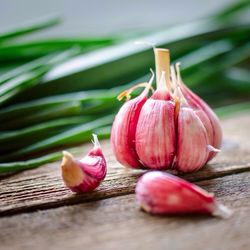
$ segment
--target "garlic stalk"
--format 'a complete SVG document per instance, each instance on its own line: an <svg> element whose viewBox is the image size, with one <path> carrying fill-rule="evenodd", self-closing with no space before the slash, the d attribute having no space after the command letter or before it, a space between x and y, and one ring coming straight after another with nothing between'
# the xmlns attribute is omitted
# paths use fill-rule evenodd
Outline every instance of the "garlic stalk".
<svg viewBox="0 0 250 250"><path fill-rule="evenodd" d="M156 91L148 98L149 89L153 81L152 77L150 83L140 95L132 100L128 100L121 108L117 114L112 127L111 136L111 143L113 151L118 161L123 165L128 167L137 168L163 169L174 168L181 172L192 172L199 169L215 156L221 146L222 132L218 118L207 104L191 91L184 83L181 78L180 71L180 63L170 67L169 50L154 48L156 67Z"/></svg>
<svg viewBox="0 0 250 250"><path fill-rule="evenodd" d="M80 160L76 160L69 152L63 150L63 157L61 165L62 177L66 186L74 192L78 193L82 193L92 191L99 186L104 179L106 175L107 170L106 161L102 152L98 139L97 135L93 134L94 142L93 140L94 145L93 149L89 151L89 152L85 157Z"/></svg>

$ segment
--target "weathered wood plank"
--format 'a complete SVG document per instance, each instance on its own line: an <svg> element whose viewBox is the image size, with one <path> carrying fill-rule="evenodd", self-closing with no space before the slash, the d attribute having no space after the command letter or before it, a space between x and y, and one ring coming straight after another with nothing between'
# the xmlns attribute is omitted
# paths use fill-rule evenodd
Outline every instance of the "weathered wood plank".
<svg viewBox="0 0 250 250"><path fill-rule="evenodd" d="M51 164L41 168L21 173L5 178L0 181L0 216L42 209L56 207L68 204L75 204L87 201L95 200L133 193L136 180L142 171L129 170L124 168L116 162L110 150L109 141L102 141L104 151L108 161L109 168L107 178L95 192L84 195L73 195L69 190L65 188L60 176L59 163ZM249 113L239 115L229 118L223 121L223 128L225 136L225 142L224 149L210 165L195 174L184 175L184 178L193 181L203 180L245 171L249 171L250 167L250 141L245 139L249 137L250 118ZM88 144L82 147L85 153L91 146Z"/></svg>
<svg viewBox="0 0 250 250"><path fill-rule="evenodd" d="M71 206L8 217L0 218L0 240L2 249L9 250L41 250L48 249L52 250L57 249L63 250L70 249L78 250L87 249L99 249L106 250L117 249L121 250L130 249L165 249L178 250L187 249L198 250L202 249L211 250L217 249L224 250L247 250L250 244L249 232L250 230L249 216L250 210L250 172L237 174L198 182L197 184L210 192L214 192L220 201L229 207L234 210L234 214L227 220L196 215L163 217L151 216L140 211L137 206L135 200L134 195L128 195Z"/></svg>

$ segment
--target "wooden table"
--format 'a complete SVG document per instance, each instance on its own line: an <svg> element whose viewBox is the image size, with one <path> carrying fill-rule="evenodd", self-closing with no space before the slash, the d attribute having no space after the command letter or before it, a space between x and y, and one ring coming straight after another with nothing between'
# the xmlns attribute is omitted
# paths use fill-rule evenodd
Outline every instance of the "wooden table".
<svg viewBox="0 0 250 250"><path fill-rule="evenodd" d="M75 195L65 188L60 176L59 162L36 169L1 178L0 183L0 249L6 250L27 249L37 250L56 249L119 249L186 249L237 250L250 249L250 127L250 113L242 113L222 120L225 140L223 150L210 164L197 173L182 175L186 179L192 181L210 192L214 192L218 199L235 212L228 220L213 217L192 215L186 216L175 216L167 217L151 216L139 210L136 204L134 194L134 188L138 177L143 171L134 171L126 169L117 163L112 155L108 141L103 141L102 145L108 161L108 174L106 179L95 192L84 195ZM89 149L91 145L83 145L83 154Z"/></svg>

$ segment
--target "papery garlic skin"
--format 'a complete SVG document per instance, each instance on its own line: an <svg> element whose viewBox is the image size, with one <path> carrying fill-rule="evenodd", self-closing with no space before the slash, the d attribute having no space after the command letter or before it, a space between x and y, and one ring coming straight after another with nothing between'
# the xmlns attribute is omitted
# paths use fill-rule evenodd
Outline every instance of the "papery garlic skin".
<svg viewBox="0 0 250 250"><path fill-rule="evenodd" d="M205 127L197 115L194 110L188 107L181 107L179 113L178 118L178 122L177 129L178 127L177 142L177 146L178 144L177 150L175 166L176 169L181 172L191 172L195 171L199 169L206 164L208 158L209 152L207 146L209 143L207 133Z"/></svg>
<svg viewBox="0 0 250 250"><path fill-rule="evenodd" d="M228 217L231 215L231 211L222 205L218 204L215 199L214 195L209 193L195 185L182 179L172 175L158 171L153 171L145 174L140 178L137 184L135 189L137 202L142 209L147 212L151 214L161 215L184 214L193 213L214 215L217 216Z"/></svg>
<svg viewBox="0 0 250 250"><path fill-rule="evenodd" d="M142 106L148 98L144 95L134 99L126 102L119 111L114 120L112 128L111 137L111 141L112 149L118 161L123 165L128 167L137 168L142 168L142 164L139 162L137 154L135 150L135 134L137 123Z"/></svg>
<svg viewBox="0 0 250 250"><path fill-rule="evenodd" d="M111 145L113 152L115 155L117 160L123 165L128 167L137 168L143 168L143 166L139 160L137 153L135 149L135 137L136 129L139 117L142 107L147 100L147 96L153 80L153 75L149 83L141 94L137 97L131 100L128 100L121 108L117 114L113 123L111 131Z"/></svg>
<svg viewBox="0 0 250 250"><path fill-rule="evenodd" d="M203 110L199 109L193 109L196 115L197 115L204 126L207 133L208 139L208 144L211 145L213 144L213 138L214 136L212 124L206 113Z"/></svg>
<svg viewBox="0 0 250 250"><path fill-rule="evenodd" d="M154 93L151 98L146 101L141 110L136 128L136 132L135 141L136 151L140 160L144 166L153 169L165 169L172 166L172 163L174 159L176 144L176 134L174 121L175 107L175 103L170 100L170 96L166 88L159 87ZM163 74L162 85L166 82Z"/></svg>
<svg viewBox="0 0 250 250"><path fill-rule="evenodd" d="M198 170L202 167L218 153L221 145L222 137L222 130L218 118L209 106L189 89L182 81L178 62L175 66L169 66L169 51L165 49L159 49L155 48L156 68L157 75L156 90L149 99L144 95L145 91L138 97L125 103L121 108L117 115L112 127L111 136L111 145L116 158L122 165L133 168L145 168L159 170L174 168L180 172L193 172Z"/></svg>
<svg viewBox="0 0 250 250"><path fill-rule="evenodd" d="M107 170L106 161L101 149L97 136L93 134L94 140L94 146L85 157L80 160L76 160L69 152L63 150L63 159L61 165L62 177L66 186L74 192L79 193L90 192L97 188L104 179L106 175Z"/></svg>
<svg viewBox="0 0 250 250"><path fill-rule="evenodd" d="M193 108L202 110L205 114L210 122L210 124L207 128L207 130L209 137L209 144L215 148L220 149L222 143L222 139L223 133L222 135L222 130L219 119L218 118L211 108L200 98L194 93L182 82L181 87L183 93L185 97L189 103ZM208 161L215 157L216 153L217 152L210 152L209 155L207 162Z"/></svg>
<svg viewBox="0 0 250 250"><path fill-rule="evenodd" d="M165 169L171 167L174 157L175 153L176 141L174 121L174 115L175 107L174 103L170 101L168 102L161 100L156 101L151 99L146 102L141 111L136 130L136 151L138 155L140 160L144 166L154 169Z"/></svg>
<svg viewBox="0 0 250 250"><path fill-rule="evenodd" d="M183 99L185 100L185 104L189 107L194 110L195 113L199 118L202 124L204 125L208 140L206 148L207 148L208 153L206 162L202 165L204 165L214 157L218 153L221 146L222 140L222 129L218 118L211 108L199 97L188 88L184 83L181 77L180 72L180 62L175 65L177 73L177 77L174 76L177 85L181 94ZM187 170L187 167L184 172L193 172ZM202 147L201 152L205 153ZM173 66L170 67L173 69ZM172 72L174 75L176 74ZM198 170L199 168L195 169Z"/></svg>

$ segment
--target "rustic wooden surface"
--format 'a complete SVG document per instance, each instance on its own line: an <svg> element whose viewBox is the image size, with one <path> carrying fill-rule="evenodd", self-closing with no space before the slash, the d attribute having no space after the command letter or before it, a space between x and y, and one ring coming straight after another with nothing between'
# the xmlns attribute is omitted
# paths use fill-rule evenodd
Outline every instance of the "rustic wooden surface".
<svg viewBox="0 0 250 250"><path fill-rule="evenodd" d="M65 188L60 177L59 163L47 165L41 168L16 174L0 179L0 245L0 249L85 249L208 249L243 250L250 248L250 221L249 217L250 209L250 113L243 113L228 118L222 121L225 141L222 152L207 166L202 170L193 174L183 175L184 178L196 183L210 192L214 192L219 200L234 210L233 216L227 220L202 216L181 216L163 217L151 216L139 211L135 201L133 192L136 180L144 171L134 171L125 169L116 162L111 153L108 141L103 141L102 145L109 164L108 174L106 179L96 192L85 195L74 195ZM84 145L83 153L89 149L90 145Z"/></svg>

